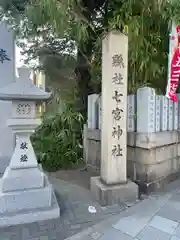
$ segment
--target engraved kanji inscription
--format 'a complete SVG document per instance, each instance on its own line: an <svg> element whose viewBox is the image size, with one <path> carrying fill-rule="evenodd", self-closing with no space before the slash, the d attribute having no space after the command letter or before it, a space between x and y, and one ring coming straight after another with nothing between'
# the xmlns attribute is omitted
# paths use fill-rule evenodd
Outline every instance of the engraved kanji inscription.
<svg viewBox="0 0 180 240"><path fill-rule="evenodd" d="M119 91L115 91L115 93L113 97L111 98L114 100L118 103L122 102L121 101L121 99L119 98L123 97L123 94L119 93L117 92Z"/></svg>
<svg viewBox="0 0 180 240"><path fill-rule="evenodd" d="M120 126L119 124L117 127L113 127L112 136L114 138L118 137L116 138L119 140L123 133L123 131Z"/></svg>
<svg viewBox="0 0 180 240"><path fill-rule="evenodd" d="M113 67L117 67L124 68L125 67L123 58L122 54L115 54L112 58L112 65Z"/></svg>
<svg viewBox="0 0 180 240"><path fill-rule="evenodd" d="M116 145L113 145L112 152L112 156L116 157L123 156L122 149L120 146L120 144Z"/></svg>
<svg viewBox="0 0 180 240"><path fill-rule="evenodd" d="M117 121L121 119L121 115L123 112L123 110L117 107L115 110L112 110L112 114L114 119Z"/></svg>
<svg viewBox="0 0 180 240"><path fill-rule="evenodd" d="M27 162L28 160L28 156L26 154L22 154L24 155L21 155L20 162Z"/></svg>
<svg viewBox="0 0 180 240"><path fill-rule="evenodd" d="M119 85L123 85L123 78L121 73L115 73L112 79L112 83Z"/></svg>
<svg viewBox="0 0 180 240"><path fill-rule="evenodd" d="M0 49L0 62L3 63L5 62L3 61L10 61L10 59L7 54L5 50L4 49Z"/></svg>
<svg viewBox="0 0 180 240"><path fill-rule="evenodd" d="M128 117L129 121L131 119L133 119L133 107L131 105L128 109Z"/></svg>
<svg viewBox="0 0 180 240"><path fill-rule="evenodd" d="M27 142L22 142L20 146L20 148L24 150L24 149L28 149L28 145Z"/></svg>

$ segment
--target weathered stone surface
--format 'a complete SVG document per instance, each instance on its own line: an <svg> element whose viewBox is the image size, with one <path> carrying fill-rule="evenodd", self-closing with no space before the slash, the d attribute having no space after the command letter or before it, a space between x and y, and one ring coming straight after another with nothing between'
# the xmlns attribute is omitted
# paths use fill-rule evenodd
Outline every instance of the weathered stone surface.
<svg viewBox="0 0 180 240"><path fill-rule="evenodd" d="M173 125L175 131L176 130L178 129L178 109L179 105L178 107L178 102L174 103L173 104L174 108L173 109L173 113L174 127Z"/></svg>
<svg viewBox="0 0 180 240"><path fill-rule="evenodd" d="M153 240L151 239L158 240L170 240L170 235L159 230L155 228L151 227L147 226L149 227L147 227L137 236L139 240Z"/></svg>
<svg viewBox="0 0 180 240"><path fill-rule="evenodd" d="M137 91L137 132L142 133L148 133L155 132L156 127L155 126L155 93L154 89L147 87L142 87L144 88L139 88Z"/></svg>
<svg viewBox="0 0 180 240"><path fill-rule="evenodd" d="M167 145L163 147L148 149L141 148L137 147L136 148L132 147L128 147L127 152L127 157L128 161L131 161L146 165L153 165L161 163L167 160L172 159L177 157L177 150L179 146L180 148L180 144L173 144L171 145Z"/></svg>
<svg viewBox="0 0 180 240"><path fill-rule="evenodd" d="M96 109L95 104L98 98L98 94L92 94L88 96L88 128L92 129L96 129L97 127L97 122L96 119L97 121L96 117L97 119L96 113Z"/></svg>
<svg viewBox="0 0 180 240"><path fill-rule="evenodd" d="M92 177L91 180L91 191L93 198L97 201L103 206L116 204L122 202L134 202L137 200L138 196L138 186L134 183L129 180L128 181L128 182L124 184L114 185L107 185L102 182L100 178L101 177Z"/></svg>
<svg viewBox="0 0 180 240"><path fill-rule="evenodd" d="M158 96L158 94L155 98L155 128L156 132L159 132L160 130L161 116L161 96Z"/></svg>
<svg viewBox="0 0 180 240"><path fill-rule="evenodd" d="M17 171L12 169L9 167L7 167L3 177L2 180L2 190L3 192L7 192L17 190L25 190L35 188L43 188L45 184L44 177L44 173L42 172L37 168L25 169L20 169L17 173Z"/></svg>
<svg viewBox="0 0 180 240"><path fill-rule="evenodd" d="M136 180L141 182L141 183L145 182L147 183L153 181L158 180L162 178L170 175L174 173L176 173L180 171L180 159L178 158L172 158L174 159L169 159L160 163L150 165L146 164L141 164L137 162L128 161L128 176L132 178L132 180L134 175L136 176Z"/></svg>
<svg viewBox="0 0 180 240"><path fill-rule="evenodd" d="M51 206L52 189L50 186L46 186L48 187L37 189L31 189L33 190L28 189L28 191L21 191L2 193L0 195L0 212L1 214L16 213L25 209L28 211L34 209L42 208Z"/></svg>
<svg viewBox="0 0 180 240"><path fill-rule="evenodd" d="M179 134L177 131L166 131L166 132L148 133L128 133L127 142L127 144L128 146L137 147L148 149L159 147L176 143L180 142L179 139L180 139Z"/></svg>
<svg viewBox="0 0 180 240"><path fill-rule="evenodd" d="M172 100L168 100L168 130L171 131L173 130L173 104Z"/></svg>
<svg viewBox="0 0 180 240"><path fill-rule="evenodd" d="M161 96L161 128L160 126L161 131L167 131L168 127L168 100L166 96Z"/></svg>
<svg viewBox="0 0 180 240"><path fill-rule="evenodd" d="M126 158L127 126L127 86L128 64L128 37L122 33L116 31L112 31L103 39L102 46L102 105L101 148L101 177L106 184L118 184L126 181L127 176L126 175L127 162ZM121 61L117 61L117 59L121 59Z"/></svg>
<svg viewBox="0 0 180 240"><path fill-rule="evenodd" d="M127 101L128 99L127 108L127 131L130 132L134 132L135 130L135 102L136 98L134 94L130 94L132 95L128 95Z"/></svg>
<svg viewBox="0 0 180 240"><path fill-rule="evenodd" d="M127 170L129 178L140 183L149 184L153 184L148 189L155 190L162 186L162 187L170 181L176 178L180 169L180 158L177 156L180 156L180 133L177 131L163 131L165 132L153 133L149 134L145 133L127 133L128 140L127 138L128 145L127 152ZM98 147L94 148L98 153L98 159L96 153L96 159L89 159L89 163L91 162L96 163L96 166L93 166L93 169L99 169L100 164L100 130L96 131L88 131L91 133L89 135L91 139L96 139L96 144ZM90 151L93 151L92 147Z"/></svg>

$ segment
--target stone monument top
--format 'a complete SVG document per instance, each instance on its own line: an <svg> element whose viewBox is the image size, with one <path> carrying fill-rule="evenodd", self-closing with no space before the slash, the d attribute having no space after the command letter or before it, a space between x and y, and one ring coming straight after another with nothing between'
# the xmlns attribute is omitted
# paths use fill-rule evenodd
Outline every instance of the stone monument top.
<svg viewBox="0 0 180 240"><path fill-rule="evenodd" d="M0 100L5 100L9 101L16 100L27 100L42 101L46 100L50 98L52 93L51 92L47 92L37 86L33 84L32 80L30 78L30 73L28 68L24 67L22 68L20 68L19 75L20 73L20 77L17 80L17 81L0 88Z"/></svg>

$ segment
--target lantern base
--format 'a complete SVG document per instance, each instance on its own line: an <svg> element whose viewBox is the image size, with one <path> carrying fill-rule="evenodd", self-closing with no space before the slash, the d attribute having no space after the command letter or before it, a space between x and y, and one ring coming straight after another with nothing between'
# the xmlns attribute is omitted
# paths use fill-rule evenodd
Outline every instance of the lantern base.
<svg viewBox="0 0 180 240"><path fill-rule="evenodd" d="M60 216L60 210L52 187L48 180L47 176L44 175L44 186L37 188L25 189L9 191L3 191L3 177L1 181L0 200L0 227L28 223L57 218Z"/></svg>
<svg viewBox="0 0 180 240"><path fill-rule="evenodd" d="M50 207L42 208L35 209L30 211L24 209L24 210L20 212L10 213L6 213L0 214L0 228L3 227L7 227L15 225L24 224L42 221L48 220L55 219L60 217L60 209L55 196L54 192L52 192L52 203Z"/></svg>

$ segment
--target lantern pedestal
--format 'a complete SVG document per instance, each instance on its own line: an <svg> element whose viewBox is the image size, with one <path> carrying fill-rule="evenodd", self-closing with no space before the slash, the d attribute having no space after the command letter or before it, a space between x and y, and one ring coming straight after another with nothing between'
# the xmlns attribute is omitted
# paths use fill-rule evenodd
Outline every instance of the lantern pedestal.
<svg viewBox="0 0 180 240"><path fill-rule="evenodd" d="M16 146L9 166L7 168L1 180L0 193L0 226L8 226L16 224L27 223L31 222L51 219L59 217L60 213L59 207L54 194L53 189L44 173L41 170L39 166L30 140L30 136L36 127L41 123L40 119L10 119L8 122L8 126L12 128L13 132L16 134L17 138Z"/></svg>

